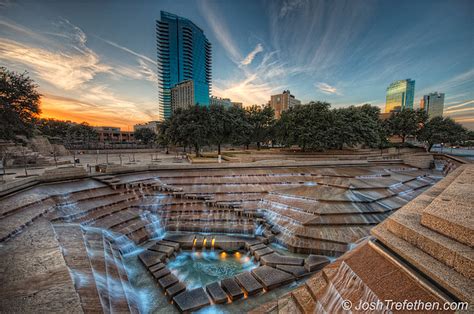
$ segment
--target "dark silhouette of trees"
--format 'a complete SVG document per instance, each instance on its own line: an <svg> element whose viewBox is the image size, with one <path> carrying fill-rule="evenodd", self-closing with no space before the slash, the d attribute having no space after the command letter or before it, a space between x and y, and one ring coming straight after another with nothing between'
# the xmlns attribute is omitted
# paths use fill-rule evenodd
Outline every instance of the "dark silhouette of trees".
<svg viewBox="0 0 474 314"><path fill-rule="evenodd" d="M461 125L448 117L445 118L441 117L434 117L426 123L422 129L418 133L418 139L426 144L427 151L430 151L434 144L445 143L456 144L468 139L468 131Z"/></svg>
<svg viewBox="0 0 474 314"><path fill-rule="evenodd" d="M40 95L37 90L38 86L27 75L27 71L21 74L8 70L4 67L0 67L0 138L8 140L15 139L15 135L23 135L30 137L33 133L35 120L40 113L39 102L40 104Z"/></svg>
<svg viewBox="0 0 474 314"><path fill-rule="evenodd" d="M135 140L137 140L145 144L146 145L148 145L156 141L156 134L151 129L147 128L141 128L137 130L134 133Z"/></svg>
<svg viewBox="0 0 474 314"><path fill-rule="evenodd" d="M386 129L389 136L399 136L404 144L407 137L410 136L416 136L419 131L424 125L428 121L428 116L425 111L420 109L416 110L409 109L405 109L399 112L394 112L385 122L384 126Z"/></svg>

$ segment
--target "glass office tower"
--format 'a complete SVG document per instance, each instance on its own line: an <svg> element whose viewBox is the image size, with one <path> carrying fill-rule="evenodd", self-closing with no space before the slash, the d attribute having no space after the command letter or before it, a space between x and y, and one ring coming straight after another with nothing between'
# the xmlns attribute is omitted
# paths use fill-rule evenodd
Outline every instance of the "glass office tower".
<svg viewBox="0 0 474 314"><path fill-rule="evenodd" d="M443 115L445 94L436 92L435 93L431 93L427 95L424 95L420 103L420 108L424 110L428 113L429 119L439 116L442 117Z"/></svg>
<svg viewBox="0 0 474 314"><path fill-rule="evenodd" d="M211 45L201 29L189 20L167 12L161 11L161 20L156 22L157 45L158 75L159 95L159 115L161 119L170 117L172 113L171 102L171 89L178 83L188 80L192 80L194 85L194 104L209 106L209 98L211 86Z"/></svg>
<svg viewBox="0 0 474 314"><path fill-rule="evenodd" d="M415 80L408 79L396 81L390 84L387 89L386 96L386 102L385 111L386 113L400 111L404 109L413 109L414 98L415 88Z"/></svg>

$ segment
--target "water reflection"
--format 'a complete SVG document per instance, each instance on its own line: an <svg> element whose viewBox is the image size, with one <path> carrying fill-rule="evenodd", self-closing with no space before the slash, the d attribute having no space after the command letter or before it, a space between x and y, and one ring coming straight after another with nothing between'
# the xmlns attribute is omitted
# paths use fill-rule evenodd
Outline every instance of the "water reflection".
<svg viewBox="0 0 474 314"><path fill-rule="evenodd" d="M168 268L183 282L188 286L188 289L205 286L210 283L234 276L240 272L249 271L258 266L247 253L240 252L210 251L195 251L193 252L182 252L173 260L168 263Z"/></svg>

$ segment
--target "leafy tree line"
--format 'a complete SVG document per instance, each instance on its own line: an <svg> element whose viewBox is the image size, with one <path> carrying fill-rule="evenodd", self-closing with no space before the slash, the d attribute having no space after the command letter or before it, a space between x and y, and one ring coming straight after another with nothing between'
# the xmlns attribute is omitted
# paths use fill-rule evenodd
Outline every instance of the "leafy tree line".
<svg viewBox="0 0 474 314"><path fill-rule="evenodd" d="M215 145L220 155L222 144L244 145L248 148L250 144L255 144L259 150L263 143L270 143L289 147L296 144L303 150L316 150L339 149L361 145L374 148L382 148L388 145L387 137L399 137L403 145L408 137L414 137L425 143L428 150L436 143L461 143L469 138L469 132L450 118L437 117L429 120L425 111L408 109L394 113L383 122L379 117L380 111L378 107L367 104L357 107L331 109L328 102L310 102L309 104L295 106L283 112L279 120L274 120L274 111L270 106L263 107L253 106L246 109L231 107L214 106L207 107L197 106L184 110L180 109L169 119L162 123L157 141L167 147L171 144L186 147L192 147L198 156L202 146Z"/></svg>
<svg viewBox="0 0 474 314"><path fill-rule="evenodd" d="M430 120L424 111L407 109L393 114L384 122L379 119L379 108L367 104L359 107L331 109L330 104L323 102L311 102L306 105L298 105L282 113L281 119L275 121L273 109L269 106L263 107L254 106L245 109L235 107L225 108L221 106L197 106L184 110L177 110L172 117L161 124L159 133L155 134L149 129L136 130L136 138L146 144L158 142L164 146L175 145L193 148L198 156L203 145L216 145L220 155L222 145L227 144L248 146L254 143L258 149L265 143L279 144L287 147L297 145L304 150L342 149L344 147L353 147L361 144L370 147L385 147L388 136L398 136L403 144L408 137L414 137L425 143L428 150L436 143L460 144L473 139L473 132L469 132L463 127L449 118L438 117ZM40 119L40 95L37 90L38 86L24 73L19 74L0 66L0 139L16 140L18 135L30 137L37 131L51 138L57 138L67 145L96 143L98 136L96 131L86 123L79 124L68 121L62 121L51 119Z"/></svg>
<svg viewBox="0 0 474 314"><path fill-rule="evenodd" d="M38 119L36 122L36 128L40 134L45 136L54 141L62 143L67 147L82 146L86 146L96 144L98 141L98 132L86 122L76 123L69 121L58 120L49 118L50 119Z"/></svg>
<svg viewBox="0 0 474 314"><path fill-rule="evenodd" d="M208 145L216 145L219 153L223 144L243 145L248 146L254 142L260 148L261 144L271 139L271 134L274 123L274 112L272 108L268 107L262 108L255 106L245 109L234 107L226 108L222 106L212 105L208 107L202 106L195 106L188 109L178 109L169 120L164 121L161 126L158 138L158 142L165 146L172 144L187 147L192 147L198 157L202 147Z"/></svg>

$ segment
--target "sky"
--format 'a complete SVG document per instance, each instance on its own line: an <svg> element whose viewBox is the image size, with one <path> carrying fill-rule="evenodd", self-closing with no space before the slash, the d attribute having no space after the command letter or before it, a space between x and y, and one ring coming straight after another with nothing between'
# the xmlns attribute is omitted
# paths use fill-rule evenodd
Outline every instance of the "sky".
<svg viewBox="0 0 474 314"><path fill-rule="evenodd" d="M315 0L246 0L192 1L168 0L108 1L0 0L0 65L19 72L27 71L36 82L42 95L42 116L88 123L95 125L119 126L124 130L133 130L134 124L158 119L158 101L155 24L162 10L188 18L202 29L212 45L212 94L248 104L265 104L271 96L287 89L304 103L311 101L326 101L337 107L370 103L384 109L386 88L392 81L410 78L415 80L415 109L424 94L437 91L445 93L445 115L450 116L470 129L474 128L474 0L429 1Z"/></svg>

